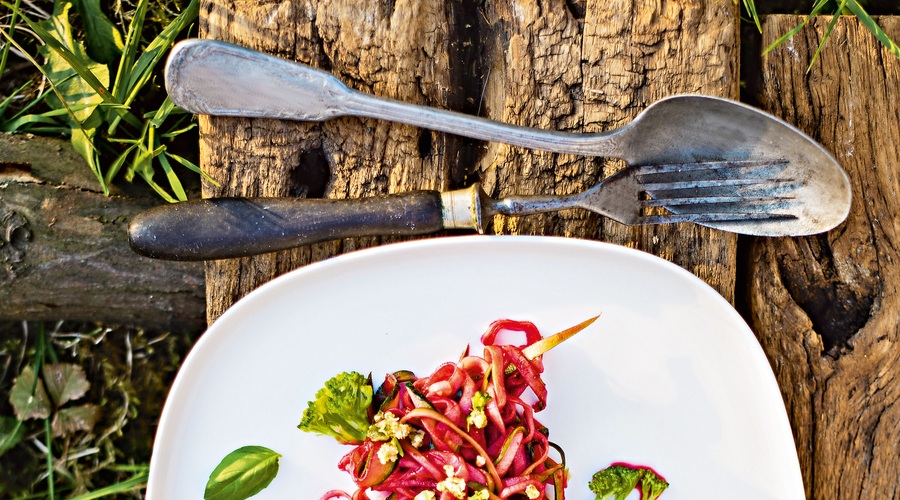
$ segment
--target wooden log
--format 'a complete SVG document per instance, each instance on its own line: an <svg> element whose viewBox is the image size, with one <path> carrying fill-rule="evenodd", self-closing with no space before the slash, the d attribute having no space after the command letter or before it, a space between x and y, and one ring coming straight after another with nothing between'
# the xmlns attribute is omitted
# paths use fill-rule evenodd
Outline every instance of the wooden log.
<svg viewBox="0 0 900 500"><path fill-rule="evenodd" d="M518 124L579 132L604 130L624 124L654 100L677 92L701 92L737 98L738 8L731 2L705 0L696 2L520 0L368 2L364 0L302 0L283 2L237 2L206 0L201 9L201 36L233 42L326 69L353 87L384 96L451 109ZM379 121L348 118L315 124L229 118L201 117L201 164L221 185L204 185L204 195L291 195L303 191L302 184L324 171L331 177L320 194L332 198L356 197L422 188L449 189L481 180L491 194L520 193L570 193L591 185L616 166L602 161L490 144ZM695 272L732 300L734 290L736 237L696 227L625 229L578 210L518 219L497 217L491 231L508 234L547 234L608 240L646 250L674 261ZM235 301L265 281L298 266L350 250L387 241L380 237L323 244L280 253L207 264L208 318L211 323Z"/></svg>
<svg viewBox="0 0 900 500"><path fill-rule="evenodd" d="M806 71L831 19L823 16L762 59L762 103L767 109L804 129L834 154L850 176L854 196L850 216L844 224L827 234L805 238L756 240L751 252L749 293L750 319L776 372L792 422L809 498L883 499L900 497L900 348L900 292L900 271L897 239L900 235L900 207L895 200L900 189L900 101L900 62L886 50L863 25L850 16L839 19L818 61ZM763 46L767 46L802 20L796 16L771 16L765 21ZM900 17L879 18L879 23L894 40L900 38Z"/></svg>
<svg viewBox="0 0 900 500"><path fill-rule="evenodd" d="M128 247L126 229L133 215L163 202L156 196L117 192L108 197L103 194L87 166L66 141L30 136L0 134L0 320L66 320L96 322L166 330L198 331L206 324L203 265L159 261L139 256Z"/></svg>

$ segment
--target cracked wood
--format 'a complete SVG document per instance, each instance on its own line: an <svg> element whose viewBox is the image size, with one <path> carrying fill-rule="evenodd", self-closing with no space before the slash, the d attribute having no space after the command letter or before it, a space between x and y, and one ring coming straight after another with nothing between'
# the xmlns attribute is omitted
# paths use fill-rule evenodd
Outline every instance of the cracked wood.
<svg viewBox="0 0 900 500"><path fill-rule="evenodd" d="M313 0L250 2L206 0L201 7L201 35L243 45L329 70L349 86L384 96L451 109L518 124L562 130L595 132L622 125L654 100L676 93L697 92L736 98L738 90L738 5L714 0L696 2L520 0L415 1ZM282 196L306 190L297 184L307 155L322 158L331 176L321 195L330 198L358 197L424 188L454 189L480 180L493 196L509 193L571 193L592 185L616 167L615 163L484 143L375 120L344 118L318 124L226 118L201 117L201 164L221 185L204 185L205 196L240 195ZM543 234L606 240L650 251L692 270L731 300L734 294L736 237L698 227L624 228L577 209L556 214L494 219L491 231L504 234ZM274 254L207 264L208 316L210 323L243 295L282 272L341 253L389 241L383 238L347 239Z"/></svg>
<svg viewBox="0 0 900 500"><path fill-rule="evenodd" d="M900 100L900 65L862 24L849 17L840 17L818 61L807 71L809 63L832 18L822 17L762 59L762 105L816 138L836 156L851 178L853 201L848 221L827 234L805 238L756 240L750 255L749 305L751 322L776 372L793 427L809 498L900 499L900 355L900 292L900 274L898 248L900 212L895 198L900 186ZM763 47L801 22L801 16L770 16L764 25ZM885 17L878 22L894 40L900 38L900 17Z"/></svg>

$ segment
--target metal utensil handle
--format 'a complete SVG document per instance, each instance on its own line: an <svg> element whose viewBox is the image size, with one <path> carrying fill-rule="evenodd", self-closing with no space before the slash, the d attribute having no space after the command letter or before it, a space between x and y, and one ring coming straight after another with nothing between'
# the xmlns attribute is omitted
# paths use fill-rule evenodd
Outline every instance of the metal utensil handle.
<svg viewBox="0 0 900 500"><path fill-rule="evenodd" d="M137 253L150 257L169 260L208 260L256 255L339 238L380 235L416 235L432 233L443 228L440 193L433 191L417 191L402 194L349 200L301 199L293 198L219 198L155 207L136 216L129 226L129 243Z"/></svg>
<svg viewBox="0 0 900 500"><path fill-rule="evenodd" d="M611 138L616 132L601 134L581 134L517 126L466 114L384 98L350 89L331 74L308 66L221 41L192 39L180 42L172 49L166 67L166 87L171 98L175 104L189 111L202 114L320 121L343 115L351 115L392 121L481 140L495 141L528 148L591 156L617 156L619 145Z"/></svg>

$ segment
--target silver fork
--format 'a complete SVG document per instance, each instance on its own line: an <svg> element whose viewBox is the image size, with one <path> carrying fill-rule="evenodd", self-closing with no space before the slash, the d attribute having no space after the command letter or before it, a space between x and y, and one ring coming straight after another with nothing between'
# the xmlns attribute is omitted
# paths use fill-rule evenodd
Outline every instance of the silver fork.
<svg viewBox="0 0 900 500"><path fill-rule="evenodd" d="M795 182L781 175L786 163L781 161L722 161L627 167L580 194L551 196L510 196L499 199L490 198L477 183L465 189L443 192L423 191L349 200L288 198L217 198L156 207L136 216L129 227L130 244L136 252L150 257L174 260L206 260L254 255L340 238L381 235L422 235L445 229L466 229L484 232L488 221L496 214L518 216L572 208L587 209L625 224L658 224L678 222L721 222L727 229L739 232L756 221L793 218L791 213L777 211L790 207ZM657 213L662 206L669 213Z"/></svg>
<svg viewBox="0 0 900 500"><path fill-rule="evenodd" d="M786 209L794 198L790 193L796 185L795 181L778 175L786 166L786 161L725 161L650 165L624 168L587 190L573 195L522 195L493 199L486 195L477 184L467 189L442 193L445 227L472 229L484 232L485 221L498 214L520 216L573 208L587 209L627 225L641 225L683 222L703 223L712 222L748 222L766 220L791 219L794 215L776 211ZM665 214L653 207L666 208Z"/></svg>

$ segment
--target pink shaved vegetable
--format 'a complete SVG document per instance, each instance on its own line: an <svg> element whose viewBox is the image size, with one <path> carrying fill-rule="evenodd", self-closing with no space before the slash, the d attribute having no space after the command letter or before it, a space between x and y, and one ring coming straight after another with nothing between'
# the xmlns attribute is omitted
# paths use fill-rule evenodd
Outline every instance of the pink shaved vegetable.
<svg viewBox="0 0 900 500"><path fill-rule="evenodd" d="M458 361L441 364L428 376L418 377L406 370L389 374L373 396L369 412L357 411L358 415L371 415L365 439L351 444L355 447L341 459L338 465L352 477L357 487L355 492L329 491L319 500L402 500L430 500L563 499L568 475L560 449L548 440L549 431L534 416L547 405L548 390L541 376L544 370L542 354L593 323L595 317L545 339L531 322L504 320L495 321L481 337L484 347L481 357L465 351ZM519 344L499 343L502 331L507 338L511 332L525 338ZM305 430L328 434L322 431L300 427ZM338 433L345 443L347 433Z"/></svg>

